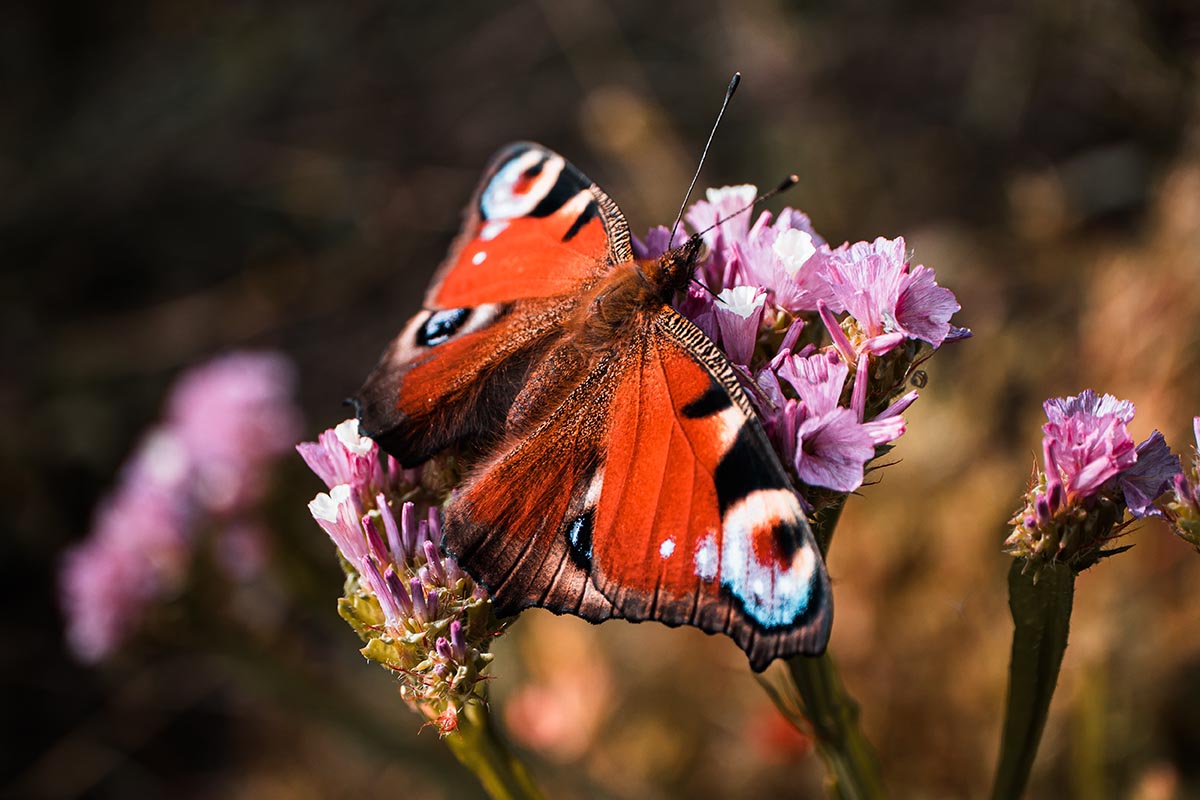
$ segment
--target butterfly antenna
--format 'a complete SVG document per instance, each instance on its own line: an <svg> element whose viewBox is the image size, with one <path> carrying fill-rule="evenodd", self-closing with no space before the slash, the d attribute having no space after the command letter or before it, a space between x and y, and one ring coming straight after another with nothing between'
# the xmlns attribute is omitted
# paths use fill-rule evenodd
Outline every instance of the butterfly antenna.
<svg viewBox="0 0 1200 800"><path fill-rule="evenodd" d="M696 235L701 236L719 226L725 222L750 210L761 203L788 190L801 181L797 174L791 174L773 189L759 196L746 206L720 219Z"/></svg>
<svg viewBox="0 0 1200 800"><path fill-rule="evenodd" d="M724 99L703 151L696 171L690 184L674 224L671 230L671 236L668 241L668 247L672 243L692 192L697 182L708 152L727 107L741 80L741 72L735 72L727 88Z"/></svg>
<svg viewBox="0 0 1200 800"><path fill-rule="evenodd" d="M800 181L797 174L791 174L773 189L759 196L748 205L718 220L711 226L695 234L697 238L719 226L725 222L753 208L762 202L790 189ZM710 288L693 277L691 282L714 297L718 297Z"/></svg>

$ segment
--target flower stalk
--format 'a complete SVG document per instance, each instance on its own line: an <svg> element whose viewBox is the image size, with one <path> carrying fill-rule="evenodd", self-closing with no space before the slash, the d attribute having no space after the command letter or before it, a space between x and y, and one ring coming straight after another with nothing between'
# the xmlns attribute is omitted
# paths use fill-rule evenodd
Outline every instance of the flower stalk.
<svg viewBox="0 0 1200 800"><path fill-rule="evenodd" d="M859 727L859 705L845 690L830 654L814 657L797 656L787 660L788 673L801 700L801 710L827 769L830 796L844 800L859 800L885 797L886 793L874 748Z"/></svg>
<svg viewBox="0 0 1200 800"><path fill-rule="evenodd" d="M829 651L819 656L795 656L787 660L787 692L799 698L798 709L792 710L777 702L781 709L797 727L811 734L827 769L829 796L849 800L886 797L886 792L875 750L859 726L859 704L845 689ZM846 500L844 494L815 513L814 535L825 557Z"/></svg>
<svg viewBox="0 0 1200 800"><path fill-rule="evenodd" d="M532 780L523 762L514 755L499 736L493 724L485 702L480 698L474 698L464 703L457 715L457 726L455 731L445 736L444 741L461 763L473 772L493 800L540 800L543 796Z"/></svg>
<svg viewBox="0 0 1200 800"><path fill-rule="evenodd" d="M1044 405L1048 421L1043 427L1042 464L1036 468L1022 507L1011 520L1012 531L1003 548L1016 559L1010 568L1008 583L1014 629L1001 748L992 795L995 800L1018 798L1025 791L1043 732L1067 645L1076 574L1130 548L1112 545L1136 519L1163 514L1154 503L1176 480L1181 466L1157 431L1136 447L1126 427L1135 413L1134 404L1087 390L1075 397L1049 399Z"/></svg>
<svg viewBox="0 0 1200 800"><path fill-rule="evenodd" d="M1026 569L1024 562L1017 560L1011 566L1008 577L1010 609L1014 625L1001 752L992 794L993 800L1006 800L1020 797L1025 789L1043 732L1067 643L1074 591L1075 571L1065 564L1057 563L1047 566L1035 575Z"/></svg>

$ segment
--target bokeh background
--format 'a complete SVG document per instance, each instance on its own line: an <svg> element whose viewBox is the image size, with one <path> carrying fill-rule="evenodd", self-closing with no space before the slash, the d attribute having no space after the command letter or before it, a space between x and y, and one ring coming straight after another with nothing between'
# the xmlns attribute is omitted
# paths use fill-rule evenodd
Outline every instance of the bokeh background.
<svg viewBox="0 0 1200 800"><path fill-rule="evenodd" d="M1094 387L1135 401L1137 438L1160 427L1178 453L1191 454L1190 418L1200 412L1200 8L1185 0L798 4L766 0L393 3L162 2L6 6L0 28L0 299L3 522L0 787L10 797L473 797L480 791L396 697L389 677L357 656L357 638L334 614L342 580L331 547L303 506L321 486L296 458L285 459L273 482L268 566L243 585L199 574L115 658L83 666L64 647L54 572L63 549L87 534L93 509L184 368L228 349L280 349L296 361L308 437L344 418L341 405L418 302L488 155L510 139L536 139L562 152L610 192L638 231L671 220L732 71L745 76L702 175L701 185L802 179L783 201L806 210L829 241L902 235L959 299L976 338L938 353L892 465L850 502L830 555L838 615L831 644L898 798L982 797L996 758L1010 633L1000 541L1033 465L1044 397ZM552 797L820 797L821 767L804 739L790 733L729 641L655 625L589 624L532 611L498 644L492 691L506 728ZM1136 547L1081 577L1068 657L1034 776L1031 797L1200 798L1200 556L1153 523L1132 535Z"/></svg>

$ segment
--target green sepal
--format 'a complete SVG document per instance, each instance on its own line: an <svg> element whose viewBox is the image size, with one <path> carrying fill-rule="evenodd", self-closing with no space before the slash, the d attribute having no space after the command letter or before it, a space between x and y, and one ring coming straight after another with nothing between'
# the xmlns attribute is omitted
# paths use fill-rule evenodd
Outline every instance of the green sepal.
<svg viewBox="0 0 1200 800"><path fill-rule="evenodd" d="M381 637L377 637L369 640L366 645L359 650L366 659L394 669L402 663L401 654L395 644Z"/></svg>
<svg viewBox="0 0 1200 800"><path fill-rule="evenodd" d="M365 642L377 638L381 635L380 629L384 621L383 613L377 601L356 594L352 594L338 599L338 613Z"/></svg>

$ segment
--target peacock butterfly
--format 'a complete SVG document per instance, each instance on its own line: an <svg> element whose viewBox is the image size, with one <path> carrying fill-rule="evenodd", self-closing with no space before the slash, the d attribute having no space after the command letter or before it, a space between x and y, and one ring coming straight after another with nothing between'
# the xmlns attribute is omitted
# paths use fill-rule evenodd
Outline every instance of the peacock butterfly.
<svg viewBox="0 0 1200 800"><path fill-rule="evenodd" d="M803 508L726 356L670 303L691 278L704 246L698 235L654 260L635 259L626 220L612 200L561 156L536 144L518 142L495 155L465 215L462 231L433 279L421 310L390 345L354 400L361 428L404 466L415 466L448 448L473 454L465 480L445 510L444 542L463 568L489 591L501 615L536 606L598 622L612 618L691 626L732 637L759 672L775 658L824 652L833 618L829 580Z"/></svg>

